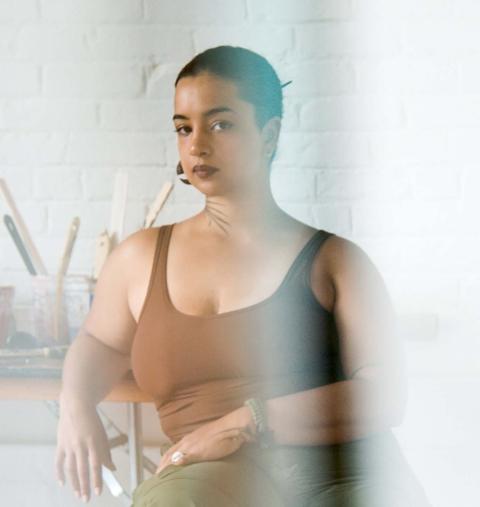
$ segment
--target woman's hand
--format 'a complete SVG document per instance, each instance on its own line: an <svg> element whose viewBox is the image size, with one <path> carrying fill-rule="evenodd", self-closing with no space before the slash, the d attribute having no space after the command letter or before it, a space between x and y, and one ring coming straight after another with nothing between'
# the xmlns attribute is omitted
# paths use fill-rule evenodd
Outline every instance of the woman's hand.
<svg viewBox="0 0 480 507"><path fill-rule="evenodd" d="M155 473L158 474L165 468L170 465L184 465L199 462L217 460L234 453L246 442L255 442L255 437L252 430L254 426L248 407L242 407L218 419L206 424L186 435L179 441L168 449L162 457ZM180 451L186 455L180 460L172 463L171 458L176 451Z"/></svg>
<svg viewBox="0 0 480 507"><path fill-rule="evenodd" d="M60 404L60 415L57 434L57 446L55 460L56 473L58 481L63 485L65 481L64 464L71 484L78 498L82 498L84 502L88 501L90 496L90 476L97 495L101 494L102 482L101 468L103 464L112 470L116 469L111 458L110 449L106 432L95 408L79 404L65 402Z"/></svg>

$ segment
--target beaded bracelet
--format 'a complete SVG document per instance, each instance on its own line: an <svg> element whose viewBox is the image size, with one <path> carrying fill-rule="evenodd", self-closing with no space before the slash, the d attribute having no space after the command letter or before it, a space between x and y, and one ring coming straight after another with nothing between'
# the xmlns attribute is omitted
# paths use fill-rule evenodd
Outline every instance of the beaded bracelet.
<svg viewBox="0 0 480 507"><path fill-rule="evenodd" d="M266 449L272 446L274 442L273 435L273 431L268 429L267 421L266 406L265 402L258 398L249 398L244 403L244 405L248 406L251 411L256 429L256 437L262 449Z"/></svg>

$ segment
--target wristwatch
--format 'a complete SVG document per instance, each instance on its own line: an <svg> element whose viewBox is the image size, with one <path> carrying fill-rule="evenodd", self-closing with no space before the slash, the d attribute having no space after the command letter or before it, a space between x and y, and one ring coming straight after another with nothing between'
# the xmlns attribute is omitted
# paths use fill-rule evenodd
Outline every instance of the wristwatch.
<svg viewBox="0 0 480 507"><path fill-rule="evenodd" d="M258 398L249 398L244 402L244 406L248 406L252 414L256 429L256 439L262 449L270 448L274 443L273 431L268 428L267 420L266 405L264 401Z"/></svg>

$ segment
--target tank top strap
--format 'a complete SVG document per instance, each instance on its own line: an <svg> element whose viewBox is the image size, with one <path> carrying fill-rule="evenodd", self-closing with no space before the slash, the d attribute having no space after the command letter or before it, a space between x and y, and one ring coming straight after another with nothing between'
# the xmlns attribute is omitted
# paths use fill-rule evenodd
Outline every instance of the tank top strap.
<svg viewBox="0 0 480 507"><path fill-rule="evenodd" d="M158 250L157 264L156 283L157 290L160 296L162 301L166 302L167 289L166 274L168 249L171 235L174 224L172 223L161 225L159 231L159 235L157 248Z"/></svg>
<svg viewBox="0 0 480 507"><path fill-rule="evenodd" d="M304 246L293 263L285 281L287 283L300 282L303 286L310 287L310 279L311 267L314 259L324 243L329 237L334 235L334 233L319 229Z"/></svg>
<svg viewBox="0 0 480 507"><path fill-rule="evenodd" d="M165 262L166 244L165 238L167 232L168 224L158 227L153 261L150 273L146 295L139 316L138 323L142 320L143 316L147 311L147 307L151 305L154 301L158 301L157 297L163 293L164 273L163 266Z"/></svg>

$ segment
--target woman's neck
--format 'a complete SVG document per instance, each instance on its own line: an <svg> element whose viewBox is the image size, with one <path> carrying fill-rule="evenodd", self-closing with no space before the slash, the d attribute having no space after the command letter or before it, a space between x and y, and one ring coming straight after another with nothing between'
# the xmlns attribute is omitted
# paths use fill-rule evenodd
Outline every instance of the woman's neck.
<svg viewBox="0 0 480 507"><path fill-rule="evenodd" d="M199 226L219 237L249 241L256 238L272 232L287 221L289 217L277 204L272 197L260 200L256 198L231 199L218 196L206 198L205 207L198 217L201 221Z"/></svg>

